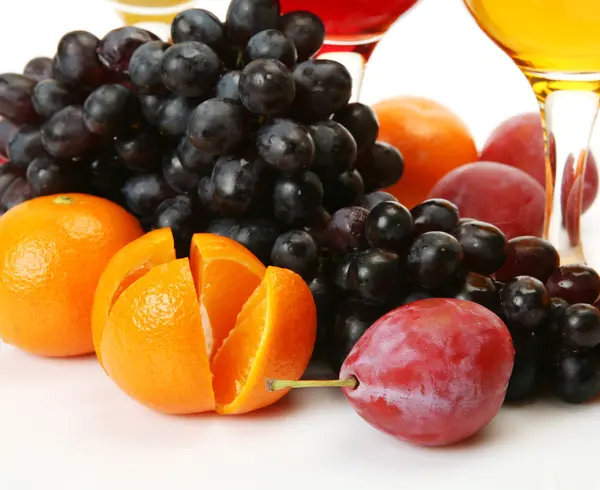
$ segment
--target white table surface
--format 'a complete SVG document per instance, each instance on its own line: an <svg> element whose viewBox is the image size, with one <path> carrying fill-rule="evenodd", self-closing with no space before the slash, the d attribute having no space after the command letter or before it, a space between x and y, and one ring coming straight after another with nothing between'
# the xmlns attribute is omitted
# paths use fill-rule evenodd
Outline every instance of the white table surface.
<svg viewBox="0 0 600 490"><path fill-rule="evenodd" d="M505 408L484 432L470 442L447 449L424 449L401 443L374 430L360 419L336 390L294 392L276 406L248 416L225 418L214 415L172 417L156 414L136 404L115 387L92 358L68 360L37 359L0 344L0 490L26 490L50 488L65 490L234 488L246 490L323 490L407 489L414 490L567 490L600 488L597 460L600 449L600 402L578 407L545 401L518 408ZM417 94L431 97L449 106L467 122L480 146L497 123L514 113L536 110L536 103L519 71L477 29L459 0L423 0L422 4L394 26L374 54L365 79L363 101L372 102L398 94ZM29 57L52 54L61 34L75 28L89 29L100 36L116 22L113 13L98 0L3 0L0 33L0 71L20 70ZM599 238L593 226L598 216L600 204L585 217L587 251L592 251ZM598 264L599 251L591 254L591 263Z"/></svg>

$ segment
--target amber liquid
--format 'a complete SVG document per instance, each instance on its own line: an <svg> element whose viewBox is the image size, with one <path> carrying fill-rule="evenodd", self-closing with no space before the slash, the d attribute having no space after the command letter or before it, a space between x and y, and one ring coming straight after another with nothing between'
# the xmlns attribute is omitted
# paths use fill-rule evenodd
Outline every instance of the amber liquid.
<svg viewBox="0 0 600 490"><path fill-rule="evenodd" d="M111 0L117 12L123 19L125 23L131 25L141 23L170 23L176 14L187 7L191 6L191 0Z"/></svg>
<svg viewBox="0 0 600 490"><path fill-rule="evenodd" d="M600 73L600 0L464 0L467 6L481 28L522 68L551 72L574 73Z"/></svg>

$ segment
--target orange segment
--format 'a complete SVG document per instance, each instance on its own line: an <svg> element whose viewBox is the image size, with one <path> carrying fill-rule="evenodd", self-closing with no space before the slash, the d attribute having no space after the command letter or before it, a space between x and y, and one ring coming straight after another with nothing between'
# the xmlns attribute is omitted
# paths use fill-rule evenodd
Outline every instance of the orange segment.
<svg viewBox="0 0 600 490"><path fill-rule="evenodd" d="M302 376L311 357L316 337L316 309L310 290L300 276L288 270L269 266L261 283L244 306L238 317L236 325L215 356L211 366L214 377L213 386L215 393L217 412L224 414L239 414L262 408L275 402L286 394L287 390L272 392L266 391L266 379L273 378L297 380Z"/></svg>
<svg viewBox="0 0 600 490"><path fill-rule="evenodd" d="M103 330L111 309L121 294L138 279L150 271L154 266L170 262L176 259L174 248L174 242L171 230L167 228L163 228L148 233L122 248L112 259L102 274L96 290L92 312L92 330L94 347L100 362L102 363L99 348L102 338Z"/></svg>
<svg viewBox="0 0 600 490"><path fill-rule="evenodd" d="M265 273L265 266L251 252L238 243L228 238L210 234L197 234L192 238L190 258L191 267L198 293L209 358L216 352L235 324L237 316L252 293L258 286Z"/></svg>
<svg viewBox="0 0 600 490"><path fill-rule="evenodd" d="M201 321L200 310L188 259L180 259L153 268L123 292L116 301L110 313L101 339L100 350L106 372L124 392L144 405L165 413L178 414L198 413L214 409L215 404L212 386L212 380Z"/></svg>

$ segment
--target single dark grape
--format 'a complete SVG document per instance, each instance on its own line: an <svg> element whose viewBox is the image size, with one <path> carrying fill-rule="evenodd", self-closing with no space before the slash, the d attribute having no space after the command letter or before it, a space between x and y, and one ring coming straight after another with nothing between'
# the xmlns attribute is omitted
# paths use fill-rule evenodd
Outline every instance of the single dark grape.
<svg viewBox="0 0 600 490"><path fill-rule="evenodd" d="M198 104L198 100L176 95L172 96L164 100L158 111L155 126L159 129L161 133L169 137L178 138L185 135L191 114Z"/></svg>
<svg viewBox="0 0 600 490"><path fill-rule="evenodd" d="M411 214L405 206L393 201L387 201L379 204L371 210L365 224L365 229L366 239L372 247L400 253L405 253L409 247L414 237L414 223Z"/></svg>
<svg viewBox="0 0 600 490"><path fill-rule="evenodd" d="M23 75L37 82L52 78L52 59L47 57L37 57L30 60L25 66L23 71Z"/></svg>
<svg viewBox="0 0 600 490"><path fill-rule="evenodd" d="M442 231L448 233L452 233L459 224L459 212L457 207L452 203L444 199L429 199L411 209L411 213L415 224L415 234L418 235L431 231Z"/></svg>
<svg viewBox="0 0 600 490"><path fill-rule="evenodd" d="M600 278L597 272L589 266L572 264L563 266L555 270L550 276L546 282L546 286L550 295L554 297L560 297L572 304L579 303L586 303L593 304L598 298L600 294Z"/></svg>
<svg viewBox="0 0 600 490"><path fill-rule="evenodd" d="M137 216L144 217L151 217L162 202L169 198L174 197L175 193L167 183L162 174L149 173L147 174L135 175L129 178L122 187L122 192L128 209Z"/></svg>
<svg viewBox="0 0 600 490"><path fill-rule="evenodd" d="M322 201L323 197L323 187L318 177L309 170L297 176L283 176L276 180L273 192L273 211L276 218L285 223L290 224L308 218L316 212Z"/></svg>
<svg viewBox="0 0 600 490"><path fill-rule="evenodd" d="M551 298L550 314L545 323L540 327L536 333L540 340L541 347L540 348L544 354L540 360L541 367L547 372L551 371L554 355L559 351L563 344L561 328L564 315L567 309L570 305L564 300L560 298Z"/></svg>
<svg viewBox="0 0 600 490"><path fill-rule="evenodd" d="M404 159L401 153L394 146L378 140L377 142L358 156L356 163L356 167L362 175L365 185L366 192L370 192L389 187L398 182L401 178L404 172Z"/></svg>
<svg viewBox="0 0 600 490"><path fill-rule="evenodd" d="M182 165L186 168L203 176L210 175L219 155L197 149L186 136L181 140L177 148L177 154Z"/></svg>
<svg viewBox="0 0 600 490"><path fill-rule="evenodd" d="M315 156L315 145L306 127L289 119L274 119L262 125L258 130L256 137L256 146L258 155L271 165L283 172L290 174L299 172L311 166Z"/></svg>
<svg viewBox="0 0 600 490"><path fill-rule="evenodd" d="M560 264L560 258L558 253L551 243L539 237L527 236L513 238L508 241L507 250L507 256L503 265L495 274L496 278L502 281L507 281L512 278L522 275L532 276L545 283L548 279L554 270L558 268Z"/></svg>
<svg viewBox="0 0 600 490"><path fill-rule="evenodd" d="M453 235L457 238L463 250L464 256L463 262L467 270L485 275L490 275L500 268L506 259L507 251L507 241L505 235L500 229L493 225L479 221L470 221L472 222L462 224L455 228Z"/></svg>
<svg viewBox="0 0 600 490"><path fill-rule="evenodd" d="M308 218L301 219L299 223L295 223L296 226L302 229L310 234L316 242L320 249L323 245L324 241L324 234L331 219L331 216L323 206L319 206Z"/></svg>
<svg viewBox="0 0 600 490"><path fill-rule="evenodd" d="M365 236L365 223L369 213L363 208L355 206L341 209L333 214L324 234L324 244L333 255L343 255L354 250L362 250L368 248L368 243Z"/></svg>
<svg viewBox="0 0 600 490"><path fill-rule="evenodd" d="M171 24L171 35L173 42L178 43L189 41L194 41L203 43L207 45L218 53L224 45L226 34L224 25L216 16L207 10L191 8L183 11L176 15Z"/></svg>
<svg viewBox="0 0 600 490"><path fill-rule="evenodd" d="M305 61L297 65L293 72L293 76L296 86L296 97L294 103L295 112L301 117L310 120L316 120L325 118L345 106L351 97L352 89L352 79L350 73L341 63L332 60L318 59Z"/></svg>
<svg viewBox="0 0 600 490"><path fill-rule="evenodd" d="M103 154L90 161L87 169L88 179L91 186L103 197L109 197L114 200L116 196L120 193L122 187L130 176L129 172L119 157L113 154Z"/></svg>
<svg viewBox="0 0 600 490"><path fill-rule="evenodd" d="M31 185L25 177L18 176L6 188L0 197L0 211L7 211L20 204L36 197L36 193Z"/></svg>
<svg viewBox="0 0 600 490"><path fill-rule="evenodd" d="M383 202L389 201L394 202L398 202L398 199L390 193L383 191L375 191L370 193L363 196L359 203L360 206L363 207L369 211L371 211L379 204Z"/></svg>
<svg viewBox="0 0 600 490"><path fill-rule="evenodd" d="M524 402L534 397L537 393L540 379L539 366L538 358L541 353L539 347L539 343L535 333L531 332L514 332L512 335L515 352L514 365L508 386L505 400L508 402Z"/></svg>
<svg viewBox="0 0 600 490"><path fill-rule="evenodd" d="M216 86L215 91L215 96L221 98L225 98L235 100L240 100L239 84L241 76L241 71L237 70L233 70L223 74Z"/></svg>
<svg viewBox="0 0 600 490"><path fill-rule="evenodd" d="M151 129L144 127L140 127L134 131L121 137L117 137L114 141L114 147L117 154L128 169L137 172L152 172L159 168L161 160L161 144L160 137Z"/></svg>
<svg viewBox="0 0 600 490"><path fill-rule="evenodd" d="M342 364L354 346L371 325L385 313L382 309L376 306L368 305L356 299L353 299L346 302L341 308L338 314L333 328L327 342L327 351L329 363L334 372L339 373Z"/></svg>
<svg viewBox="0 0 600 490"><path fill-rule="evenodd" d="M329 278L322 274L313 278L308 284L314 300L317 311L317 336L315 346L315 351L321 351L325 346L328 334L333 328L333 324L338 311L339 295Z"/></svg>
<svg viewBox="0 0 600 490"><path fill-rule="evenodd" d="M249 161L236 156L224 155L218 159L213 169L211 177L211 185L213 189L213 205L218 212L225 216L243 216L250 208L257 197L258 182L260 178L262 162L257 160Z"/></svg>
<svg viewBox="0 0 600 490"><path fill-rule="evenodd" d="M238 232L240 228L240 224L236 220L229 218L221 218L210 221L205 231L209 233L230 238L235 240L237 238ZM270 254L270 246L269 248L269 256Z"/></svg>
<svg viewBox="0 0 600 490"><path fill-rule="evenodd" d="M164 99L159 96L149 94L147 95L143 94L138 96L139 101L142 114L147 121L154 126L158 126L159 122L159 116L160 112Z"/></svg>
<svg viewBox="0 0 600 490"><path fill-rule="evenodd" d="M7 119L0 117L0 156L7 156L8 152L8 145L10 140L14 134L19 128L11 121Z"/></svg>
<svg viewBox="0 0 600 490"><path fill-rule="evenodd" d="M330 120L326 120L314 124L308 127L310 133L315 145L315 158L313 164L313 171L323 177L328 178L336 176L342 173L353 169L357 155L357 146L355 140L348 130L338 123Z"/></svg>
<svg viewBox="0 0 600 490"><path fill-rule="evenodd" d="M245 51L245 57L248 62L260 59L273 59L279 61L289 68L293 68L296 64L297 56L296 48L291 39L282 32L274 29L268 29L257 33L251 37L246 46Z"/></svg>
<svg viewBox="0 0 600 490"><path fill-rule="evenodd" d="M35 193L40 196L72 191L71 187L73 183L70 175L65 167L61 167L55 160L47 156L42 156L33 159L27 169L27 178Z"/></svg>
<svg viewBox="0 0 600 490"><path fill-rule="evenodd" d="M42 125L41 130L42 142L46 150L55 157L62 158L70 158L82 156L97 145L97 140L95 136L87 130L84 122L83 109L79 106L68 106L56 113Z"/></svg>
<svg viewBox="0 0 600 490"><path fill-rule="evenodd" d="M421 235L415 239L410 248L407 260L408 276L413 283L427 289L436 290L449 283L460 270L463 258L463 251L458 241L451 235L445 232L433 231Z"/></svg>
<svg viewBox="0 0 600 490"><path fill-rule="evenodd" d="M136 97L124 86L116 84L105 84L94 90L86 99L83 106L83 113L84 123L89 132L97 135L112 137L120 134L139 121L141 111Z"/></svg>
<svg viewBox="0 0 600 490"><path fill-rule="evenodd" d="M600 345L600 312L594 306L587 304L573 304L566 309L562 316L560 323L560 329L562 336L563 343L567 346L576 349L590 349Z"/></svg>
<svg viewBox="0 0 600 490"><path fill-rule="evenodd" d="M134 26L124 26L113 30L106 34L99 44L97 49L98 57L102 63L112 71L120 73L128 73L131 58L135 51L144 44L158 39L155 35L144 29Z"/></svg>
<svg viewBox="0 0 600 490"><path fill-rule="evenodd" d="M174 151L165 155L163 159L162 166L163 174L166 181L175 192L182 194L193 192L195 193L201 177L198 173L192 171L183 166L176 152Z"/></svg>
<svg viewBox="0 0 600 490"><path fill-rule="evenodd" d="M305 11L292 11L280 17L278 27L294 44L297 50L297 57L299 62L307 60L312 56L317 53L323 44L325 37L325 26L319 17L311 12Z"/></svg>
<svg viewBox="0 0 600 490"><path fill-rule="evenodd" d="M260 260L266 265L271 264L271 252L277 238L281 232L280 226L274 219L265 217L247 219L239 224L237 229L231 237L249 250Z"/></svg>
<svg viewBox="0 0 600 490"><path fill-rule="evenodd" d="M129 62L128 72L130 80L140 94L146 94L161 95L166 93L166 87L163 85L161 75L161 65L164 53L171 46L161 41L151 41L139 46L133 53Z"/></svg>
<svg viewBox="0 0 600 490"><path fill-rule="evenodd" d="M53 78L59 81L68 83L78 88L92 88L101 85L109 80L109 73L96 54L97 50L100 45L100 40L94 35L85 31L74 31L66 34L59 41L53 69Z"/></svg>
<svg viewBox="0 0 600 490"><path fill-rule="evenodd" d="M359 253L348 270L349 280L353 285L352 289L365 301L371 303L386 303L399 296L406 287L403 271L403 265L397 254L379 249L369 249Z"/></svg>
<svg viewBox="0 0 600 490"><path fill-rule="evenodd" d="M46 152L42 144L42 139L40 131L38 127L30 125L23 125L12 136L8 144L8 157L14 165L26 170L31 161L37 157L45 155Z"/></svg>
<svg viewBox="0 0 600 490"><path fill-rule="evenodd" d="M444 296L460 299L477 303L487 308L498 315L501 311L500 296L495 283L491 278L471 272L460 277L450 285L447 288L443 293Z"/></svg>
<svg viewBox="0 0 600 490"><path fill-rule="evenodd" d="M189 255L192 236L201 229L201 220L197 204L193 197L188 195L180 195L165 200L159 205L154 213L152 220L152 229L170 228L173 235L177 257L185 257Z"/></svg>
<svg viewBox="0 0 600 490"><path fill-rule="evenodd" d="M301 230L291 230L284 233L277 238L273 246L271 254L271 264L275 266L292 270L301 276L306 280L312 279L317 273L319 259L317 246L314 240L310 234Z"/></svg>
<svg viewBox="0 0 600 490"><path fill-rule="evenodd" d="M210 176L203 176L198 184L197 193L198 197L203 209L209 214L212 215L217 214L217 212L214 197L214 186L212 180Z"/></svg>
<svg viewBox="0 0 600 490"><path fill-rule="evenodd" d="M66 85L53 79L48 79L38 83L33 89L32 98L32 102L36 112L43 118L48 119L54 114L67 106L75 104L80 101L77 94L73 89Z"/></svg>
<svg viewBox="0 0 600 490"><path fill-rule="evenodd" d="M358 102L354 102L346 105L334 114L333 119L342 125L349 131L355 140L357 145L358 153L361 153L371 148L376 141L379 133L379 122L375 111L369 106Z"/></svg>
<svg viewBox="0 0 600 490"><path fill-rule="evenodd" d="M333 283L340 289L348 292L352 291L356 284L353 277L350 273L350 270L357 256L357 252L351 252L339 258L334 259L331 265L331 275Z"/></svg>
<svg viewBox="0 0 600 490"><path fill-rule="evenodd" d="M249 111L257 115L270 116L283 115L291 105L296 94L296 87L291 73L285 65L277 60L259 59L249 63L241 72L238 88L241 102Z"/></svg>
<svg viewBox="0 0 600 490"><path fill-rule="evenodd" d="M509 327L515 330L530 331L535 331L546 322L550 314L550 297L543 283L535 278L527 276L519 276L506 283L500 294L503 308L503 313Z"/></svg>
<svg viewBox="0 0 600 490"><path fill-rule="evenodd" d="M165 51L161 64L162 83L169 89L184 97L206 97L211 93L220 76L220 61L218 55L207 45L193 41L188 41L179 44L175 44Z"/></svg>
<svg viewBox="0 0 600 490"><path fill-rule="evenodd" d="M247 135L249 130L247 117L244 109L240 103L231 99L213 98L200 104L190 115L187 128L187 135L190 141L199 149L212 153L229 154L236 149Z"/></svg>
<svg viewBox="0 0 600 490"><path fill-rule="evenodd" d="M552 387L555 394L561 399L566 402L574 404L580 404L588 401L594 398L600 394L600 361L596 353L588 352L579 352L561 351L558 356L554 368L554 373Z"/></svg>
<svg viewBox="0 0 600 490"><path fill-rule="evenodd" d="M18 125L35 122L39 119L36 112L31 98L36 82L22 75L10 73L0 74L0 115L5 117Z"/></svg>
<svg viewBox="0 0 600 490"><path fill-rule="evenodd" d="M356 205L360 202L364 194L364 184L361 176L359 172L355 170L349 170L333 178L327 179L323 179L323 183L325 191L323 200L323 204L329 212L334 212L341 208Z"/></svg>
<svg viewBox="0 0 600 490"><path fill-rule="evenodd" d="M279 0L232 0L229 5L226 17L226 29L227 37L237 45L245 45L253 35L264 30L276 28L280 13Z"/></svg>

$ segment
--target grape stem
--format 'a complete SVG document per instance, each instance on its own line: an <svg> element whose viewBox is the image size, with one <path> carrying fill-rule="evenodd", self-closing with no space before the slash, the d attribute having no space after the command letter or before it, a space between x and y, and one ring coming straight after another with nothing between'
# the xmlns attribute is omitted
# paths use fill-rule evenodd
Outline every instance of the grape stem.
<svg viewBox="0 0 600 490"><path fill-rule="evenodd" d="M270 379L266 381L267 390L272 392L289 388L306 388L329 387L345 387L355 389L359 386L359 380L353 376L351 378L344 380L301 380L297 381L291 380L284 380Z"/></svg>

